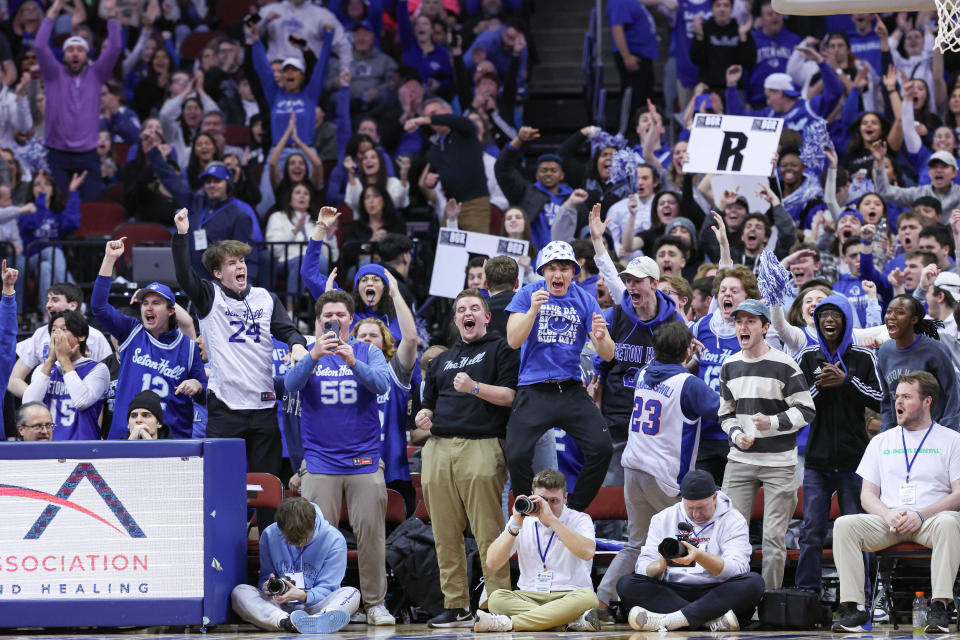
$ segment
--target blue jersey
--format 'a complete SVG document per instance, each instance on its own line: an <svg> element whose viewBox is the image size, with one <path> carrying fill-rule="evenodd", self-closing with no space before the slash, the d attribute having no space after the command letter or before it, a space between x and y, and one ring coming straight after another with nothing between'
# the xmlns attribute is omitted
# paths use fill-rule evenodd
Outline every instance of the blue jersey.
<svg viewBox="0 0 960 640"><path fill-rule="evenodd" d="M396 480L411 481L406 449L407 445L407 406L411 390L411 383L402 383L394 367L400 367L399 363L390 362L390 389L377 397L381 428L380 441L380 454L385 464L384 479L387 483Z"/></svg>
<svg viewBox="0 0 960 640"><path fill-rule="evenodd" d="M120 346L120 368L116 389L115 409L109 433L109 439L125 439L129 437L127 413L127 406L139 392L147 390L155 392L160 398L163 409L163 422L169 429L171 438L191 438L193 433L193 401L190 396L173 393L184 380L195 379L206 385L206 377L197 344L177 330L176 337L169 343L162 342L149 333L142 324L138 324Z"/></svg>
<svg viewBox="0 0 960 640"><path fill-rule="evenodd" d="M757 51L757 59L755 65L750 71L749 81L747 89L748 101L754 105L764 105L766 101L764 89L764 81L770 74L786 72L787 63L795 46L801 43L802 39L795 33L783 28L774 36L767 36L760 27L752 32Z"/></svg>
<svg viewBox="0 0 960 640"><path fill-rule="evenodd" d="M99 417L104 404L104 398L101 398L85 409L77 409L70 397L59 365L55 364L52 369L48 386L43 402L49 409L56 427L53 431L52 440L100 440ZM86 378L100 363L87 359L74 362L74 369L81 379Z"/></svg>
<svg viewBox="0 0 960 640"><path fill-rule="evenodd" d="M311 473L332 474L336 475L377 472L380 460L380 421L377 394L367 389L359 380L352 369L337 354L320 357L301 393L301 432L307 469ZM368 364L373 345L351 339L356 359Z"/></svg>
<svg viewBox="0 0 960 640"><path fill-rule="evenodd" d="M881 56L881 42L879 37L872 29L865 34L860 34L855 32L848 35L850 43L850 50L853 55L869 63L878 76L883 76L885 71L882 67Z"/></svg>
<svg viewBox="0 0 960 640"><path fill-rule="evenodd" d="M685 88L692 89L699 80L699 67L690 60L690 48L694 33L694 22L699 16L704 22L712 16L710 0L679 0L669 51L671 57L676 60L677 76L679 81Z"/></svg>
<svg viewBox="0 0 960 640"><path fill-rule="evenodd" d="M711 319L720 317L718 311L697 321L691 329L693 336L705 346L700 354L700 361L698 375L707 385L711 389L719 394L719 383L721 367L724 361L731 355L740 351L741 347L735 334L721 338L711 326ZM701 438L711 440L726 440L727 436L721 429L716 415L702 417L701 426Z"/></svg>
<svg viewBox="0 0 960 640"><path fill-rule="evenodd" d="M557 297L552 295L541 307L527 338L521 347L521 357L519 385L528 385L553 379L581 379L580 354L589 334L593 313L601 314L598 302L582 289L571 284L565 296ZM543 280L523 286L518 290L506 308L507 313L524 313L530 309L532 293L547 286Z"/></svg>

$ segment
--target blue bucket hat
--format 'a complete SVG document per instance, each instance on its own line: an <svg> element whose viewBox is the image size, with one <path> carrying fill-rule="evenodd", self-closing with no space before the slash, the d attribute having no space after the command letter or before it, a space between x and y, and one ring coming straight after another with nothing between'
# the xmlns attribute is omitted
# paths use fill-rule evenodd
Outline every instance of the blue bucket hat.
<svg viewBox="0 0 960 640"><path fill-rule="evenodd" d="M574 267L574 274L579 274L581 269L576 260L574 251L571 245L564 241L552 241L542 248L537 257L537 261L536 272L542 276L542 269L548 263L554 261L568 261L572 263Z"/></svg>

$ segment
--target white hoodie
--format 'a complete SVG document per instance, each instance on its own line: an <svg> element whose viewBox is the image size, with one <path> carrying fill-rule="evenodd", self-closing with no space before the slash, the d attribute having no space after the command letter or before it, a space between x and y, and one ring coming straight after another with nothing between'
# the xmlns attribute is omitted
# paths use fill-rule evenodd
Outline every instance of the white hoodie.
<svg viewBox="0 0 960 640"><path fill-rule="evenodd" d="M697 541L700 548L723 558L724 566L720 574L715 576L696 563L688 567L678 566L668 566L660 579L664 581L688 584L702 584L719 583L741 574L749 572L752 547L749 541L748 524L742 515L732 507L730 497L718 490L716 511L712 519L703 525L695 525L687 516L682 501L654 515L649 526L645 543L642 548L635 567L636 573L646 575L647 566L661 558L657 548L664 538L675 538L678 532L678 523L689 522L694 528L695 535L691 534Z"/></svg>

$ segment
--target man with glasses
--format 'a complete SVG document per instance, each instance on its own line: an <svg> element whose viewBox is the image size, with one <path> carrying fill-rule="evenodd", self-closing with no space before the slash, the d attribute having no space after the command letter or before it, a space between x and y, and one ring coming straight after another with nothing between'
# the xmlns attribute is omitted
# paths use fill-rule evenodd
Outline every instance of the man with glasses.
<svg viewBox="0 0 960 640"><path fill-rule="evenodd" d="M54 425L52 417L46 406L40 402L29 402L22 405L16 413L16 426L22 440L26 442L43 441L51 441Z"/></svg>

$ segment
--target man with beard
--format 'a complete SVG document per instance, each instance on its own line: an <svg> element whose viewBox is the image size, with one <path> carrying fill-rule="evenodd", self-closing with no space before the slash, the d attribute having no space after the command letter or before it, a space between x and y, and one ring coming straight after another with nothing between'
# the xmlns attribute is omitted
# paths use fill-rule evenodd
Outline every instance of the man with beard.
<svg viewBox="0 0 960 640"><path fill-rule="evenodd" d="M102 185L99 156L97 152L99 129L101 88L109 78L121 52L122 44L121 28L115 16L116 0L104 0L100 8L107 16L108 36L106 46L94 62L90 63L89 45L84 38L77 36L68 37L63 44L63 65L57 60L50 45L54 22L62 11L63 0L55 0L36 33L36 55L46 94L45 112L47 161L60 190L66 193L72 174L86 172L88 178L80 187L81 200L99 200Z"/></svg>

